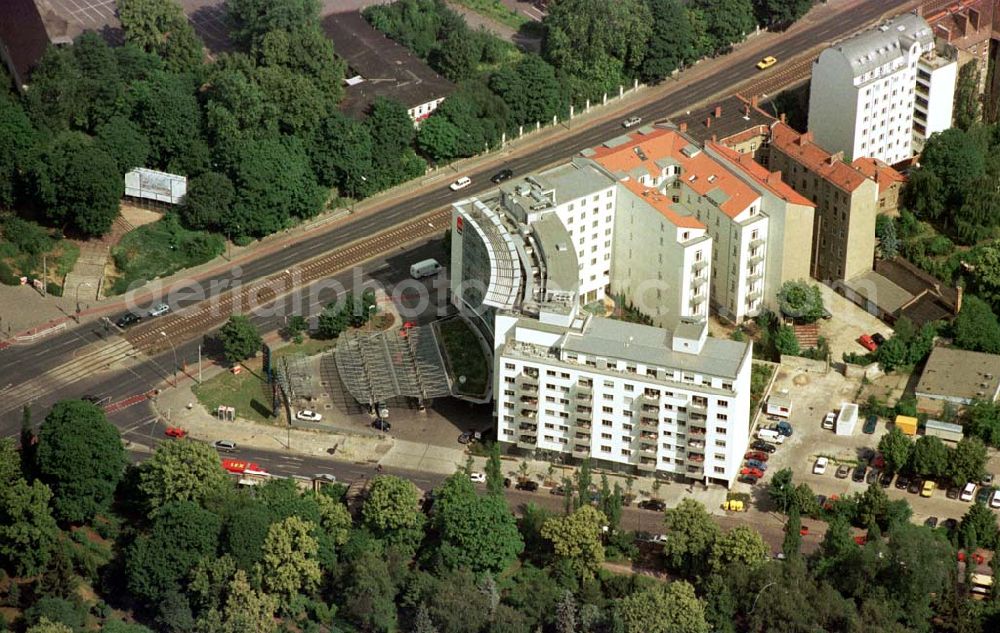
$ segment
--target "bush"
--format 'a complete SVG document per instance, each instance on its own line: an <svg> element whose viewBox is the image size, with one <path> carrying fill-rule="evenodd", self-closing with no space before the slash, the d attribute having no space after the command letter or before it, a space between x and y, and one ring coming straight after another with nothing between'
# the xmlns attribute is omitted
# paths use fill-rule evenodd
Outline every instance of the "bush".
<svg viewBox="0 0 1000 633"><path fill-rule="evenodd" d="M63 287L60 285L53 282L47 282L46 287L47 294L59 297L63 296Z"/></svg>
<svg viewBox="0 0 1000 633"><path fill-rule="evenodd" d="M4 262L0 261L0 283L10 286L15 286L20 285L20 280L18 276L16 276L9 266Z"/></svg>

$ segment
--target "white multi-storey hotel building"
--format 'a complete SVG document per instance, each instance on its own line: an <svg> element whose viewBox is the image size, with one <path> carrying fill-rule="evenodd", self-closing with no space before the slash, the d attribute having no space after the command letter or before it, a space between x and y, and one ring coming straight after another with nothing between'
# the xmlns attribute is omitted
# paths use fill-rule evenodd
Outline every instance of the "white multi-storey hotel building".
<svg viewBox="0 0 1000 633"><path fill-rule="evenodd" d="M957 72L957 61L940 57L936 50L933 32L924 19L915 14L909 13L895 17L874 29L863 32L824 50L813 65L810 90L809 129L818 144L832 152L843 151L848 161L861 157L877 158L891 165L910 158L926 137L951 127L953 97Z"/></svg>

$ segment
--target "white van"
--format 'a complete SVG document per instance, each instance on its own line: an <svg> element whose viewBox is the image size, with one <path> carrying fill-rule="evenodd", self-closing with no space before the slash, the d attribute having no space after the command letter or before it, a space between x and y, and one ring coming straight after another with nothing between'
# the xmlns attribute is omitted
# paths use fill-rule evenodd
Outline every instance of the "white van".
<svg viewBox="0 0 1000 633"><path fill-rule="evenodd" d="M426 259L411 265L410 270L411 277L418 279L431 276L435 276L443 270L443 267L434 259Z"/></svg>
<svg viewBox="0 0 1000 633"><path fill-rule="evenodd" d="M759 439L777 444L784 444L785 436L772 429L760 429L757 433L757 438Z"/></svg>
<svg viewBox="0 0 1000 633"><path fill-rule="evenodd" d="M976 484L972 482L968 482L964 487L960 494L960 500L964 502L969 502L973 500L974 494L976 490Z"/></svg>

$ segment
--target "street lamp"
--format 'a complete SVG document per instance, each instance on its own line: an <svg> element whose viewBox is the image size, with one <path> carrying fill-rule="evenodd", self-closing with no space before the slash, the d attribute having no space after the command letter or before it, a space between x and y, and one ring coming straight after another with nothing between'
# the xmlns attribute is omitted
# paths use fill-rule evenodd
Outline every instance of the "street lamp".
<svg viewBox="0 0 1000 633"><path fill-rule="evenodd" d="M174 362L174 387L177 388L178 384L177 376L178 364L177 358L176 349L172 341L168 335L163 330L159 333L167 340L170 345L173 352Z"/></svg>
<svg viewBox="0 0 1000 633"><path fill-rule="evenodd" d="M76 313L75 317L78 324L80 321L80 314L81 310L79 296L80 288L83 286L88 286L93 288L92 284L86 281L82 281L77 284L76 289Z"/></svg>

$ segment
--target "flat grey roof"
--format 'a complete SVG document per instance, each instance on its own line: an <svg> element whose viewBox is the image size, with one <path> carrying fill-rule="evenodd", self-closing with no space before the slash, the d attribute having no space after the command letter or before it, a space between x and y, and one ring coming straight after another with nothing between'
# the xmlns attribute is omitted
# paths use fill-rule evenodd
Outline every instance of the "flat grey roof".
<svg viewBox="0 0 1000 633"><path fill-rule="evenodd" d="M332 40L335 52L346 61L351 70L364 77L365 81L353 86L347 86L343 109L356 116L363 115L376 97L383 96L397 101L409 108L445 97L455 90L455 85L441 77L406 48L388 38L368 24L359 11L329 15L322 20L322 28L327 37Z"/></svg>
<svg viewBox="0 0 1000 633"><path fill-rule="evenodd" d="M1000 386L1000 355L968 351L945 347L935 347L928 359L915 391L917 395L932 398L956 398L968 401L979 399L992 400Z"/></svg>
<svg viewBox="0 0 1000 633"><path fill-rule="evenodd" d="M722 377L735 377L738 373L750 343L708 337L699 354L690 354L672 351L670 331L660 328L593 316L586 324L582 333L569 331L563 339L562 348L571 352L662 367L673 368Z"/></svg>
<svg viewBox="0 0 1000 633"><path fill-rule="evenodd" d="M615 183L606 173L600 170L588 161L576 159L572 161L543 172L536 177L542 184L555 190L556 203L588 195L611 186Z"/></svg>
<svg viewBox="0 0 1000 633"><path fill-rule="evenodd" d="M845 285L859 295L873 302L881 309L892 315L904 305L913 299L914 295L907 291L877 272L873 271L868 271L845 282Z"/></svg>
<svg viewBox="0 0 1000 633"><path fill-rule="evenodd" d="M843 55L850 65L856 78L865 73L903 55L903 47L908 48L913 41L920 41L922 50L933 44L933 32L925 20L914 13L903 13L878 26L855 35L831 47Z"/></svg>
<svg viewBox="0 0 1000 633"><path fill-rule="evenodd" d="M562 292L577 292L579 285L579 272L577 256L571 237L562 223L554 213L549 213L531 225L543 251L546 274L550 289Z"/></svg>

